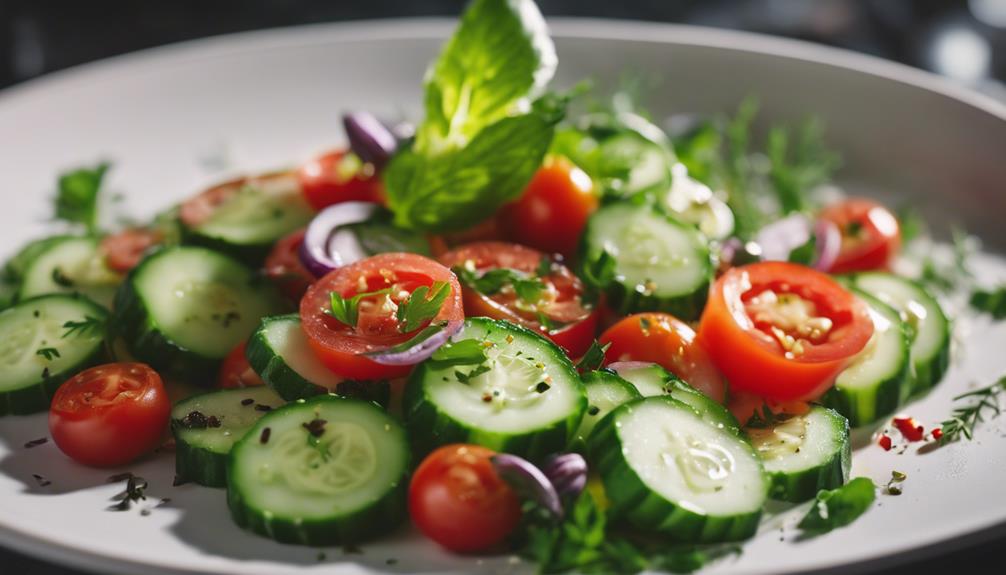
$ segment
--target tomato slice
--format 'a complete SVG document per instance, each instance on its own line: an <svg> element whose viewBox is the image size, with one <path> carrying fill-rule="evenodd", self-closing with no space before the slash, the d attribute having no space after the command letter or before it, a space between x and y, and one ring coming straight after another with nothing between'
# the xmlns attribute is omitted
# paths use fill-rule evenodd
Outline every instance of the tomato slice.
<svg viewBox="0 0 1006 575"><path fill-rule="evenodd" d="M552 260L548 275L538 278L545 286L538 301L526 302L520 299L512 286L505 286L499 291L487 295L466 284L462 286L466 315L470 317L481 316L508 320L543 334L565 350L572 357L579 357L589 348L596 332L598 317L596 307L584 301L584 284L565 265ZM501 242L480 242L459 247L441 256L439 261L449 267L465 267L479 275L494 269L508 268L521 273L530 278L536 277L543 259L550 257L539 251L516 244Z"/></svg>
<svg viewBox="0 0 1006 575"><path fill-rule="evenodd" d="M450 285L451 292L435 316L419 329L433 322L464 319L461 290L457 279L449 269L434 261L416 254L389 253L374 256L334 270L312 285L301 300L300 311L302 325L310 345L321 361L335 373L349 379L391 379L406 375L412 366L392 366L376 363L362 354L382 351L407 341L418 332L401 333L395 315L398 305L420 286L431 287L435 282L442 281ZM389 293L363 298L359 304L359 315L355 326L346 325L331 315L331 292L347 297L391 288Z"/></svg>
<svg viewBox="0 0 1006 575"><path fill-rule="evenodd" d="M280 171L249 177L240 177L215 185L192 197L182 203L179 209L179 220L188 228L198 227L211 218L218 208L229 200L246 186L284 186L297 185L292 179L296 176L292 171ZM285 183L281 180L292 180Z"/></svg>
<svg viewBox="0 0 1006 575"><path fill-rule="evenodd" d="M721 375L704 348L697 343L695 331L688 325L670 314L662 313L641 313L626 317L606 330L598 340L603 344L611 343L606 353L606 362L627 361L645 361L659 364L711 398L719 402L724 402L726 385Z"/></svg>
<svg viewBox="0 0 1006 575"><path fill-rule="evenodd" d="M93 367L78 374L63 384L54 395L49 414L50 432L57 446L72 459L89 466L106 467L126 464L158 447L167 428L171 405L160 376L147 365L139 363L117 363Z"/></svg>
<svg viewBox="0 0 1006 575"><path fill-rule="evenodd" d="M884 206L872 200L861 198L851 198L829 206L821 212L820 217L837 225L841 233L842 239L841 249L835 262L828 271L834 273L888 269L899 251L901 242L900 228L896 217Z"/></svg>
<svg viewBox="0 0 1006 575"><path fill-rule="evenodd" d="M383 193L380 181L375 175L373 166L363 163L358 157L347 150L334 150L318 156L304 164L298 171L298 177L305 197L310 205L318 210L340 202L357 201L383 203Z"/></svg>
<svg viewBox="0 0 1006 575"><path fill-rule="evenodd" d="M564 157L551 155L538 170L519 199L503 208L500 213L500 223L510 238L520 243L551 253L560 253L568 257L574 256L588 217L597 209L599 202L590 177L581 169Z"/></svg>
<svg viewBox="0 0 1006 575"><path fill-rule="evenodd" d="M218 375L218 387L223 389L251 387L264 385L263 381L251 367L246 356L246 342L242 342L233 349L226 357L222 363Z"/></svg>
<svg viewBox="0 0 1006 575"><path fill-rule="evenodd" d="M806 267L786 262L761 262L731 269L715 282L700 322L698 341L706 350L734 389L781 401L816 398L832 384L834 378L867 343L873 333L873 325L866 305L829 276Z"/></svg>
<svg viewBox="0 0 1006 575"><path fill-rule="evenodd" d="M488 550L502 542L516 528L522 515L520 500L512 488L496 474L490 458L496 453L482 446L454 444L441 447L425 458L412 477L409 489L409 509L412 520L424 534L446 548L458 552L476 552Z"/></svg>
<svg viewBox="0 0 1006 575"><path fill-rule="evenodd" d="M130 228L103 238L99 247L100 252L104 254L106 265L115 272L125 273L131 270L139 263L150 248L159 244L163 241L163 235L160 231L141 228Z"/></svg>
<svg viewBox="0 0 1006 575"><path fill-rule="evenodd" d="M302 229L294 232L281 239L275 244L264 262L264 274L276 284L284 295L291 300L299 302L309 286L316 280L303 264L298 254L306 231Z"/></svg>

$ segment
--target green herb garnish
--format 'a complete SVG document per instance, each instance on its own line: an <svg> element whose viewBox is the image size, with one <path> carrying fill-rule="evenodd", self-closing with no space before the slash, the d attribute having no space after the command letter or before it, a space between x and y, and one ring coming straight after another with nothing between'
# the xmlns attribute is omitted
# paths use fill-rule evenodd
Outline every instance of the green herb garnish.
<svg viewBox="0 0 1006 575"><path fill-rule="evenodd" d="M386 288L384 289L362 293L346 298L334 291L330 293L330 309L325 311L330 315L345 325L352 327L356 326L358 319L360 301L366 298L390 294L392 289Z"/></svg>
<svg viewBox="0 0 1006 575"><path fill-rule="evenodd" d="M1001 285L989 290L976 290L972 292L969 302L972 308L990 315L997 320L1001 320L1006 318L1006 285Z"/></svg>
<svg viewBox="0 0 1006 575"><path fill-rule="evenodd" d="M46 361L51 361L56 358L60 358L60 352L55 348L49 347L41 348L36 351L36 355L44 357Z"/></svg>
<svg viewBox="0 0 1006 575"><path fill-rule="evenodd" d="M105 320L99 319L89 315L85 315L84 320L80 321L67 321L61 326L66 329L61 338L66 338L72 336L81 337L98 332L105 328Z"/></svg>
<svg viewBox="0 0 1006 575"><path fill-rule="evenodd" d="M598 254L588 254L584 259L584 263L582 272L585 283L592 288L598 288L602 289L606 287L615 279L616 271L616 259L607 250L603 250Z"/></svg>
<svg viewBox="0 0 1006 575"><path fill-rule="evenodd" d="M773 427L792 418L792 415L784 413L776 413L771 410L767 404L763 404L760 411L756 410L744 425L745 428L758 429L765 429Z"/></svg>
<svg viewBox="0 0 1006 575"><path fill-rule="evenodd" d="M979 422L983 422L987 416L996 417L1002 412L999 402L999 395L1006 390L1006 376L1004 376L991 385L956 396L953 400L972 399L971 404L955 408L950 418L941 423L941 430L942 434L939 439L941 445L957 441L963 437L971 441L976 426Z"/></svg>
<svg viewBox="0 0 1006 575"><path fill-rule="evenodd" d="M814 504L797 526L805 532L811 535L819 535L850 524L865 512L872 504L876 497L874 484L871 480L863 477L858 477L839 488L832 490L821 490L818 494Z"/></svg>
<svg viewBox="0 0 1006 575"><path fill-rule="evenodd" d="M434 318L440 311L447 298L451 293L452 289L449 283L445 281L435 281L431 287L425 286L420 286L405 300L398 305L396 317L400 323L399 330L403 333L409 333L419 328L426 322Z"/></svg>
<svg viewBox="0 0 1006 575"><path fill-rule="evenodd" d="M538 265L536 269L536 276L539 278L543 278L547 277L552 274L553 268L553 263L552 259L548 256L543 256L540 260Z"/></svg>
<svg viewBox="0 0 1006 575"><path fill-rule="evenodd" d="M436 368L442 368L461 365L478 365L487 361L486 348L482 341L470 339L456 341L450 341L439 348L433 353L430 359L431 365Z"/></svg>
<svg viewBox="0 0 1006 575"><path fill-rule="evenodd" d="M605 354L607 350L611 346L610 342L602 345L595 339L587 351L576 365L576 369L581 373L597 370L602 366L605 359Z"/></svg>
<svg viewBox="0 0 1006 575"><path fill-rule="evenodd" d="M525 274L516 270L508 268L497 268L486 271L480 275L475 271L459 266L453 270L461 281L476 291L485 295L494 295L508 286L512 287L519 300L532 305L540 301L547 286L537 277L529 277Z"/></svg>
<svg viewBox="0 0 1006 575"><path fill-rule="evenodd" d="M819 119L813 118L807 120L798 128L796 136L791 138L790 132L786 127L778 126L771 130L768 137L768 156L771 163L769 178L783 214L801 211L808 209L807 199L811 190L815 187L828 181L832 173L840 164L839 157L825 146L823 136L823 125Z"/></svg>
<svg viewBox="0 0 1006 575"><path fill-rule="evenodd" d="M71 223L82 224L88 232L93 234L98 232L98 209L99 197L104 177L110 166L108 163L101 163L93 168L80 168L60 175L58 181L58 191L55 208L55 215L57 219L61 219Z"/></svg>
<svg viewBox="0 0 1006 575"><path fill-rule="evenodd" d="M491 371L491 367L487 363L483 363L466 373L456 370L454 373L456 379L461 383L466 385L473 379L484 373Z"/></svg>

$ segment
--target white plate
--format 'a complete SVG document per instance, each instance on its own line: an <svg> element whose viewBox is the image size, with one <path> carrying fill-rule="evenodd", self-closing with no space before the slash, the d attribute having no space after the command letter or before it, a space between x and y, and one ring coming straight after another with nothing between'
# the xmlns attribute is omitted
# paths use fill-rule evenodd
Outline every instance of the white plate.
<svg viewBox="0 0 1006 575"><path fill-rule="evenodd" d="M385 114L414 113L419 105L421 74L453 24L441 20L328 25L230 36L153 50L71 70L0 93L0 193L5 204L0 219L4 251L45 232L54 177L58 170L103 159L116 161L109 182L138 214L147 215L229 172L266 169L297 162L341 139L340 112L357 107ZM698 28L587 21L553 21L560 57L560 84L591 75L605 85L632 68L665 77L649 103L657 116L675 111L725 111L749 93L760 94L766 121L820 114L829 124L831 139L845 156L844 180L855 189L878 189L924 207L936 223L964 222L998 250L1006 246L1000 218L1006 211L1006 109L990 100L952 87L928 75L877 60L800 43ZM484 571L501 573L528 568L505 557L483 560L448 556L406 527L350 556L331 548L321 562L315 549L281 545L240 531L229 520L222 491L191 486L172 487L172 457L167 453L130 468L150 481L148 506L167 496L172 501L143 517L139 508L119 514L103 510L119 487L104 484L111 472L85 469L71 463L51 444L24 450L22 443L46 435L45 416L0 419L0 540L4 545L51 560L105 572L257 574ZM770 523L739 559L719 564L713 571L764 573L827 568L871 560L982 531L1006 522L1001 490L1006 474L1006 440L1000 422L984 426L974 442L957 444L923 456L913 448L900 456L868 444L854 454L854 473L885 482L893 468L908 473L904 496L885 497L853 526L809 542L794 542L792 513ZM936 392L905 409L929 425L949 414L951 397L975 382L989 382L1002 371L1006 326L979 321L959 328L965 352ZM990 255L978 262L984 279L1006 279L1004 261ZM31 474L46 476L53 484L40 488Z"/></svg>

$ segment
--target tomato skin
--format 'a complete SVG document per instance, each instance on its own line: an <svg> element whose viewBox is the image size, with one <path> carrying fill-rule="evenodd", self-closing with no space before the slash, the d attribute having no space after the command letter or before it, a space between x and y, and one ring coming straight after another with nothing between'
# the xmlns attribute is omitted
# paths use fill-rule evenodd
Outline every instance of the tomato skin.
<svg viewBox="0 0 1006 575"><path fill-rule="evenodd" d="M294 232L281 239L275 244L265 260L264 265L265 275L277 285L282 293L292 301L299 302L309 286L316 280L303 264L298 253L306 231L302 229Z"/></svg>
<svg viewBox="0 0 1006 575"><path fill-rule="evenodd" d="M559 253L571 258L575 253L588 217L598 208L599 200L595 194L592 181L586 173L564 157L549 157L536 173L519 199L503 207L500 213L500 224L510 238L517 242L548 253Z"/></svg>
<svg viewBox="0 0 1006 575"><path fill-rule="evenodd" d="M900 228L896 217L884 206L872 200L861 198L851 198L826 207L819 216L837 225L842 235L842 246L839 255L828 271L836 274L863 271L888 269L899 252L901 244Z"/></svg>
<svg viewBox="0 0 1006 575"><path fill-rule="evenodd" d="M339 376L349 379L369 380L374 379L393 379L406 376L413 366L382 365L369 359L362 354L383 350L408 340L414 334L401 334L395 328L397 322L388 317L365 317L362 313L356 328L343 325L325 312L330 309L330 293L334 291L347 298L360 292L360 278L366 278L369 283L366 291L389 285L383 278L387 271L416 285L431 285L436 281L447 281L452 290L439 312L431 321L462 320L464 316L460 286L457 279L451 271L438 263L420 255L404 253L385 253L368 258L337 269L322 277L308 289L301 301L300 312L303 328L309 344L322 363Z"/></svg>
<svg viewBox="0 0 1006 575"><path fill-rule="evenodd" d="M426 536L452 551L466 553L486 551L501 543L517 526L521 517L521 503L514 490L496 474L490 459L496 453L484 447L473 445L454 444L441 447L425 458L413 475L409 488L409 510L413 521Z"/></svg>
<svg viewBox="0 0 1006 575"><path fill-rule="evenodd" d="M112 467L128 463L160 446L169 421L171 405L160 376L147 365L139 363L116 363L94 367L77 374L58 389L52 402L49 414L49 427L53 440L62 451L77 462L94 467Z"/></svg>
<svg viewBox="0 0 1006 575"><path fill-rule="evenodd" d="M371 166L360 163L362 167L353 172L348 173L344 165L350 161L348 150L333 150L320 155L305 163L298 171L298 176L303 193L309 204L317 210L342 202L353 201L360 201L376 203L383 203L383 192L380 181L374 174Z"/></svg>
<svg viewBox="0 0 1006 575"><path fill-rule="evenodd" d="M222 363L218 374L217 387L223 389L241 388L265 385L263 381L251 367L246 356L246 343L242 342L235 347L226 357Z"/></svg>
<svg viewBox="0 0 1006 575"><path fill-rule="evenodd" d="M554 330L546 330L530 312L522 312L514 306L515 297L498 294L485 295L466 285L462 285L465 312L467 317L489 317L495 319L504 319L528 328L545 336L564 349L570 357L576 358L584 354L592 342L596 333L599 315L597 307L586 304L582 301L585 288L581 281L564 265L553 260L551 274L543 279L556 289L557 295L555 300L544 307L543 314L550 319L566 325ZM480 273L497 268L508 268L534 275L542 259L550 256L537 250L513 243L489 241L463 245L440 256L439 261L448 267L463 266L470 261Z"/></svg>
<svg viewBox="0 0 1006 575"><path fill-rule="evenodd" d="M703 393L718 402L724 402L726 385L721 375L704 348L697 343L695 331L688 325L670 314L662 313L640 313L625 317L606 330L599 339L600 344L611 344L606 353L606 363L621 361L644 361L656 363L678 376Z"/></svg>
<svg viewBox="0 0 1006 575"><path fill-rule="evenodd" d="M131 228L102 238L99 248L100 252L104 254L105 263L112 270L121 273L126 273L135 267L143 258L145 254L150 248L159 244L163 241L163 234L159 231L140 228Z"/></svg>
<svg viewBox="0 0 1006 575"><path fill-rule="evenodd" d="M827 275L803 266L786 262L761 262L731 269L716 281L700 321L697 340L707 351L734 390L748 392L776 401L809 400L818 397L832 385L834 378L867 343L874 332L867 306ZM815 304L824 316L834 321L826 340L818 344L807 343L803 352L795 357L787 358L779 342L757 326L747 312L745 299L771 289L796 295Z"/></svg>

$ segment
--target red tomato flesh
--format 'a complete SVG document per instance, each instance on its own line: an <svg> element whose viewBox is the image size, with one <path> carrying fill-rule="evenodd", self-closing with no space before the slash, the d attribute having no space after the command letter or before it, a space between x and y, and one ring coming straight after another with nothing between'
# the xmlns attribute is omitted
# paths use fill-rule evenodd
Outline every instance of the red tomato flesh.
<svg viewBox="0 0 1006 575"><path fill-rule="evenodd" d="M335 150L323 154L305 163L298 171L298 176L305 198L311 206L318 210L334 204L350 201L359 201L381 203L383 194L380 181L375 175L373 166L363 163L353 154L346 150Z"/></svg>
<svg viewBox="0 0 1006 575"><path fill-rule="evenodd" d="M264 273L280 290L289 299L298 303L315 278L302 262L298 253L305 234L305 230L298 230L281 239L275 244L264 262Z"/></svg>
<svg viewBox="0 0 1006 575"><path fill-rule="evenodd" d="M104 254L106 265L115 272L125 273L131 270L139 263L150 248L159 244L163 241L163 234L159 231L140 228L132 228L104 237L99 246L100 253Z"/></svg>
<svg viewBox="0 0 1006 575"><path fill-rule="evenodd" d="M821 212L820 217L837 225L842 235L842 245L837 259L828 271L835 274L862 271L888 269L899 251L901 243L900 228L897 219L886 207L872 200L861 198L852 198L827 207Z"/></svg>
<svg viewBox="0 0 1006 575"><path fill-rule="evenodd" d="M263 381L251 367L246 356L246 343L242 342L229 353L222 363L218 375L218 387L224 389L252 387L264 385Z"/></svg>

